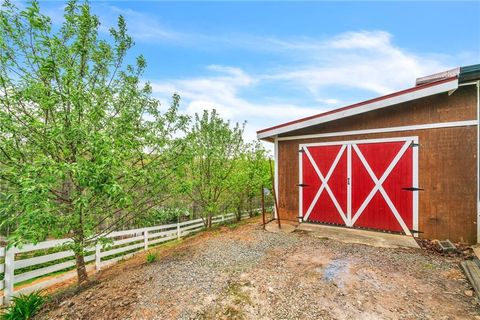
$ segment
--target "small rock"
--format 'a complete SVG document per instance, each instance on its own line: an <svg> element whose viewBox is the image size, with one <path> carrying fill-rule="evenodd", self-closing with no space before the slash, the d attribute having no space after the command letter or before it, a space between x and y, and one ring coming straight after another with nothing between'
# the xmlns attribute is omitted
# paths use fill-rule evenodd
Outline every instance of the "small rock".
<svg viewBox="0 0 480 320"><path fill-rule="evenodd" d="M60 307L64 306L68 307L72 307L74 304L74 302L70 300L66 300L62 302L59 305Z"/></svg>
<svg viewBox="0 0 480 320"><path fill-rule="evenodd" d="M473 297L474 292L472 291L474 290L465 290L464 293L466 296Z"/></svg>

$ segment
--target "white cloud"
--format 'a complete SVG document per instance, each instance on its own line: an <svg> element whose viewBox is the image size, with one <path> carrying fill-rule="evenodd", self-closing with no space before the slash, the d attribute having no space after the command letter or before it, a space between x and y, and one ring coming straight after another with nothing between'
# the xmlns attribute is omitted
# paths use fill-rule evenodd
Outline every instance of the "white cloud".
<svg viewBox="0 0 480 320"><path fill-rule="evenodd" d="M383 31L363 31L359 32L349 32L338 35L320 42L294 42L291 47L283 46L299 53L304 51L307 56L304 62L294 68L284 69L268 78L272 80L288 81L308 89L313 96L320 97L325 94L326 89L335 86L339 88L353 88L369 91L376 95L386 94L414 84L415 78L444 70L456 66L448 61L448 57L435 56L427 54L415 54L396 46L392 42L392 35Z"/></svg>
<svg viewBox="0 0 480 320"><path fill-rule="evenodd" d="M391 38L391 34L387 32L383 31L365 31L361 32L348 32L341 34L326 42L327 46L332 48L343 49L377 49L381 48L390 47Z"/></svg>
<svg viewBox="0 0 480 320"><path fill-rule="evenodd" d="M338 99L330 98L331 99L327 99L321 100L325 103L330 105L331 104L339 104L340 101Z"/></svg>
<svg viewBox="0 0 480 320"><path fill-rule="evenodd" d="M415 54L394 45L392 35L383 31L360 31L340 34L327 39L318 40L305 38L293 41L266 39L270 44L274 44L296 57L301 56L302 60L291 65L273 70L267 70L260 68L254 73L249 73L237 67L216 65L207 66L208 76L152 81L153 92L164 102L173 92L179 92L183 101L183 111L189 114L198 113L205 109L215 109L223 116L237 122L248 120L246 138L254 139L255 130L325 111L346 103L357 102L359 98L353 94L344 94L350 92L367 91L362 94L371 95L367 98L390 93L413 85L416 77L430 74L454 67L446 56L423 54ZM264 92L264 96L247 96L244 89L257 88L268 83L268 88L279 87L276 91ZM281 103L287 99L280 89L284 87L296 88L300 94L296 97L288 97L289 102ZM265 96L274 97L265 104L258 101Z"/></svg>
<svg viewBox="0 0 480 320"><path fill-rule="evenodd" d="M165 104L173 92L178 92L182 99L182 111L190 115L212 109L216 109L221 116L232 121L241 123L247 119L245 139L250 140L256 139L256 131L262 128L261 122L267 123L287 121L291 118L302 117L315 113L313 109L291 104L271 103L262 104L242 97L240 92L242 88L254 86L261 80L250 75L238 68L214 65L207 68L215 73L208 77L185 79L174 79L160 82L152 81L151 85L154 94Z"/></svg>

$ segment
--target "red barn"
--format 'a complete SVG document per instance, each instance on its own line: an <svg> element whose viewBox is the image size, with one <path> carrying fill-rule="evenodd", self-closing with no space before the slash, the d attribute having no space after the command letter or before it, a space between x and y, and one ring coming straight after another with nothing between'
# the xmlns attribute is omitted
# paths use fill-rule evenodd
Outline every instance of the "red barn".
<svg viewBox="0 0 480 320"><path fill-rule="evenodd" d="M415 87L313 116L296 120L258 131L257 138L274 143L276 187L280 219L318 223L399 233L433 239L448 239L459 242L476 243L480 238L479 199L479 143L479 116L480 65L459 68L418 79Z"/></svg>

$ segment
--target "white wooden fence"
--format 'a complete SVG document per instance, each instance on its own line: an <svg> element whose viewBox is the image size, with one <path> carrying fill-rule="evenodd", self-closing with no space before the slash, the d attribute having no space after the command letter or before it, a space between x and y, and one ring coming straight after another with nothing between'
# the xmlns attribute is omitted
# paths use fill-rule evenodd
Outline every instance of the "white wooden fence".
<svg viewBox="0 0 480 320"><path fill-rule="evenodd" d="M4 280L0 280L0 305L9 302L12 297L21 293L26 293L48 287L76 276L76 270L71 270L75 265L74 254L72 250L62 250L62 246L72 241L71 239L61 239L41 242L34 245L26 245L20 248L15 247L7 248L0 247L0 275L4 273ZM98 270L128 257L140 251L147 250L150 246L183 237L189 234L204 229L204 224L201 218L184 222L122 231L116 231L105 236L111 239L111 243L103 247L99 245L93 248L87 248L85 259L88 272L94 269ZM235 220L235 215L232 213L224 215L217 216L212 219L213 224ZM242 219L248 218L248 214L243 214ZM30 280L30 284L18 284ZM50 253L44 252L50 248ZM28 267L28 272L23 270Z"/></svg>

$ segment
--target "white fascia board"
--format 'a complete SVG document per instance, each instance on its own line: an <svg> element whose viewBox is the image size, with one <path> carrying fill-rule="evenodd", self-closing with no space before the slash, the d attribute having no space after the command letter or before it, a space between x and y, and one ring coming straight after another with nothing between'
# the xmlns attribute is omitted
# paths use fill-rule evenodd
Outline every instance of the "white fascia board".
<svg viewBox="0 0 480 320"><path fill-rule="evenodd" d="M380 109L386 107L418 99L456 89L458 88L458 79L453 79L450 81L433 86L408 92L403 94L380 100L342 111L311 119L276 128L256 134L258 139L262 139L276 135L312 126L363 113Z"/></svg>
<svg viewBox="0 0 480 320"><path fill-rule="evenodd" d="M377 128L360 130L333 132L324 133L293 136L279 137L278 141L298 140L302 139L325 138L329 137L348 136L368 134L386 133L395 132L407 131L422 130L443 128L447 128L469 126L477 126L477 120L465 120L467 121L447 122L435 123L423 124L407 126L393 127Z"/></svg>

